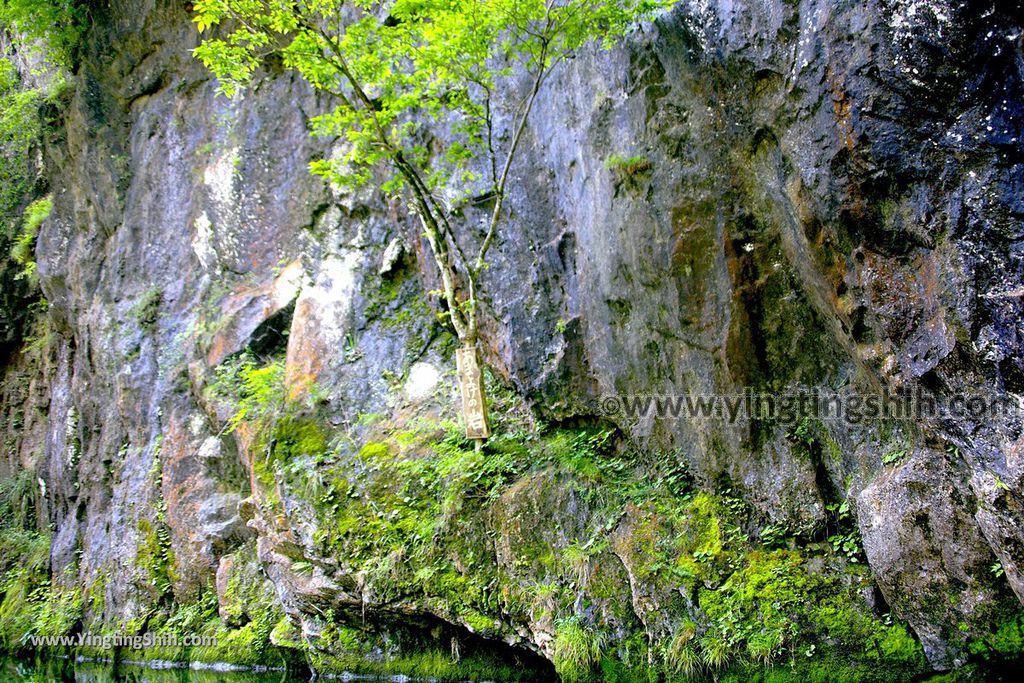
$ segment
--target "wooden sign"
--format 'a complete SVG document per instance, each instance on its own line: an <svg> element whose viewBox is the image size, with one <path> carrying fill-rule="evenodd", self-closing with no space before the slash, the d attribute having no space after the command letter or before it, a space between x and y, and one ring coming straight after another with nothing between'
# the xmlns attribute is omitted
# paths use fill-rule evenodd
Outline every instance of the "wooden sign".
<svg viewBox="0 0 1024 683"><path fill-rule="evenodd" d="M485 439L491 436L488 418L482 374L480 367L478 354L476 347L464 347L456 350L456 359L462 403L463 414L467 438L476 439Z"/></svg>

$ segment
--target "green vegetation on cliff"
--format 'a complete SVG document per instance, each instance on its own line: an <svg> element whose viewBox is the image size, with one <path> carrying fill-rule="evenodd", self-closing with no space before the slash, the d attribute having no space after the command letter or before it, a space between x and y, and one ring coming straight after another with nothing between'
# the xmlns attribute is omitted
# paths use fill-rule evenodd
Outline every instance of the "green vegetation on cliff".
<svg viewBox="0 0 1024 683"><path fill-rule="evenodd" d="M704 491L687 476L685 464L669 454L646 453L621 441L612 430L597 428L530 428L528 417L514 395L493 384L503 430L478 453L453 419L418 416L395 422L371 414L347 433L331 428L313 403L275 400L273 414L260 413L255 462L258 513L290 525L313 514L311 543L287 568L298 577L319 574L358 578L367 605L400 605L437 616L473 635L507 638L514 624L531 623L549 634L548 654L563 681L640 680L777 667L798 676L850 667L855 680L908 680L926 668L921 647L905 627L867 602L873 582L858 553L849 517L836 506L830 536L795 536L765 521L730 491ZM417 640L380 651L380 635L399 628L380 613L369 622L354 605L311 619L316 636L304 644L315 668L322 671L409 672L430 670L435 678L472 678L471 669L427 665L439 656L438 645ZM849 539L851 550L834 539Z"/></svg>
<svg viewBox="0 0 1024 683"><path fill-rule="evenodd" d="M41 224L49 215L52 209L52 198L46 197L31 203L25 210L21 231L15 240L10 252L12 260L21 267L21 272L15 277L27 280L31 287L35 288L38 284L38 277L36 273L35 244Z"/></svg>
<svg viewBox="0 0 1024 683"><path fill-rule="evenodd" d="M88 20L89 3L82 0L0 0L0 29L15 37L22 49L29 52L36 50L44 52L46 60L58 67L71 68Z"/></svg>
<svg viewBox="0 0 1024 683"><path fill-rule="evenodd" d="M0 652L18 652L31 650L28 637L66 636L78 629L82 612L82 598L73 567L52 577L50 569L50 535L34 531L37 484L32 471L22 470L17 476L0 480Z"/></svg>
<svg viewBox="0 0 1024 683"><path fill-rule="evenodd" d="M0 346L17 341L21 336L20 324L25 320L24 302L34 295L24 274L31 270L27 264L34 261L34 232L21 231L22 211L32 196L36 170L30 153L37 141L40 126L37 112L41 97L39 92L22 86L14 64L0 55L0 314ZM19 249L19 254L10 259L12 247Z"/></svg>
<svg viewBox="0 0 1024 683"><path fill-rule="evenodd" d="M66 92L67 75L79 43L87 10L84 4L67 0L0 0L0 161L0 349L21 340L29 323L28 305L38 297L35 269L35 243L40 224L49 214L50 200L40 198L46 191L46 182L41 164L42 141Z"/></svg>

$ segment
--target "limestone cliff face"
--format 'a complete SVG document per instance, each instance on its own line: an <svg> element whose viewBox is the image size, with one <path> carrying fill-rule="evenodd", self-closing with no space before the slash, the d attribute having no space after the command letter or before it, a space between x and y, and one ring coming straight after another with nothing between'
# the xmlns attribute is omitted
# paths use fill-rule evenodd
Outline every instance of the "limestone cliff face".
<svg viewBox="0 0 1024 683"><path fill-rule="evenodd" d="M872 576L887 604L913 627L934 666L953 664L988 606L1024 601L1023 469L1020 417L950 418L885 426L822 422L810 447L781 424L628 418L602 412L606 395L774 392L795 386L897 391L918 387L942 396L971 391L1016 399L1024 389L1021 246L1024 205L1021 7L1011 1L985 11L961 2L858 2L685 2L611 51L588 51L563 66L542 94L517 166L510 215L486 278L485 349L488 365L544 421L562 425L604 421L636 447L681 458L697 487L728 487L767 521L812 536L829 525L829 506L849 499ZM353 482L361 445L417 418L451 414L450 344L431 307L435 279L412 216L371 189L353 195L326 187L307 173L308 161L331 152L330 142L309 139L306 122L326 106L293 75L271 71L231 102L189 54L199 39L182 2L113 0L96 8L61 136L45 150L55 207L38 240L39 271L55 332L38 363L12 359L4 377L36 373L29 390L3 394L4 410L31 416L3 422L6 468L34 467L45 483L39 522L56 525L52 564L62 568L80 554L78 583L105 592L105 611L85 618L110 623L140 618L161 598L140 556L153 526L167 524L175 560L173 595L183 601L215 578L224 584L241 548L252 545L286 612L312 636L325 608L446 622L549 655L555 626L549 614L499 602L471 616L428 594L383 595L323 543L323 523L308 499L262 465L265 446L250 429L224 430L233 409L214 398L217 368L243 350L285 353L285 383L296 396L315 387L320 422L349 439ZM474 540L497 590L540 581L543 571L518 562L517 548L541 546L559 554L584 530L608 525L611 561L590 568L616 588L599 600L606 623L667 637L692 604L639 569L635 535L651 531L638 508L610 522L556 472L526 474L488 505L444 532Z"/></svg>

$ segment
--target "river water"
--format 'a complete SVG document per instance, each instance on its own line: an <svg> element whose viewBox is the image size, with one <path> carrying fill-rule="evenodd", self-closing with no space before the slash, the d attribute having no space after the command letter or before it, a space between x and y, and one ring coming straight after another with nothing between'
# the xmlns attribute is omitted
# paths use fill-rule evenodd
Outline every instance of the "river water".
<svg viewBox="0 0 1024 683"><path fill-rule="evenodd" d="M309 683L311 676L280 671L261 672L196 670L184 668L155 668L126 664L113 665L104 663L78 662L68 659L47 659L25 660L0 656L0 683L279 683ZM1024 662L988 668L965 670L951 674L924 675L913 679L918 683L1018 683L1023 680ZM784 681L788 683L807 683L806 679L796 676L785 676L785 666L776 669L755 671L751 676L729 677L729 681ZM372 681L406 682L411 683L416 680L399 676L386 678L353 676L333 679L364 683ZM862 671L854 678L865 683L892 680L882 671ZM829 676L829 683L844 683L851 680L844 671L836 671L834 677ZM536 683L553 683L546 680Z"/></svg>
<svg viewBox="0 0 1024 683"><path fill-rule="evenodd" d="M85 683L308 683L309 676L290 675L284 672L218 671L183 669L184 668L160 669L120 664L116 667L110 664L75 661L63 659L18 660L0 657L0 683L48 683L52 682Z"/></svg>

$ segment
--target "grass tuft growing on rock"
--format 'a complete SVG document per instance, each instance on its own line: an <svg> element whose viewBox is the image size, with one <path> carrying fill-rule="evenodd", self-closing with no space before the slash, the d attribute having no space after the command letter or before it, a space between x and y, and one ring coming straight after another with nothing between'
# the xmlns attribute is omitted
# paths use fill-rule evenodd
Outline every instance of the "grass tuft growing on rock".
<svg viewBox="0 0 1024 683"><path fill-rule="evenodd" d="M560 621L556 626L553 648L553 659L557 673L565 683L572 683L588 680L602 656L602 646L600 637L582 624L578 615Z"/></svg>
<svg viewBox="0 0 1024 683"><path fill-rule="evenodd" d="M693 676L701 669L703 662L695 639L697 632L697 625L692 621L686 620L677 630L666 651L664 656L666 673L675 676Z"/></svg>

